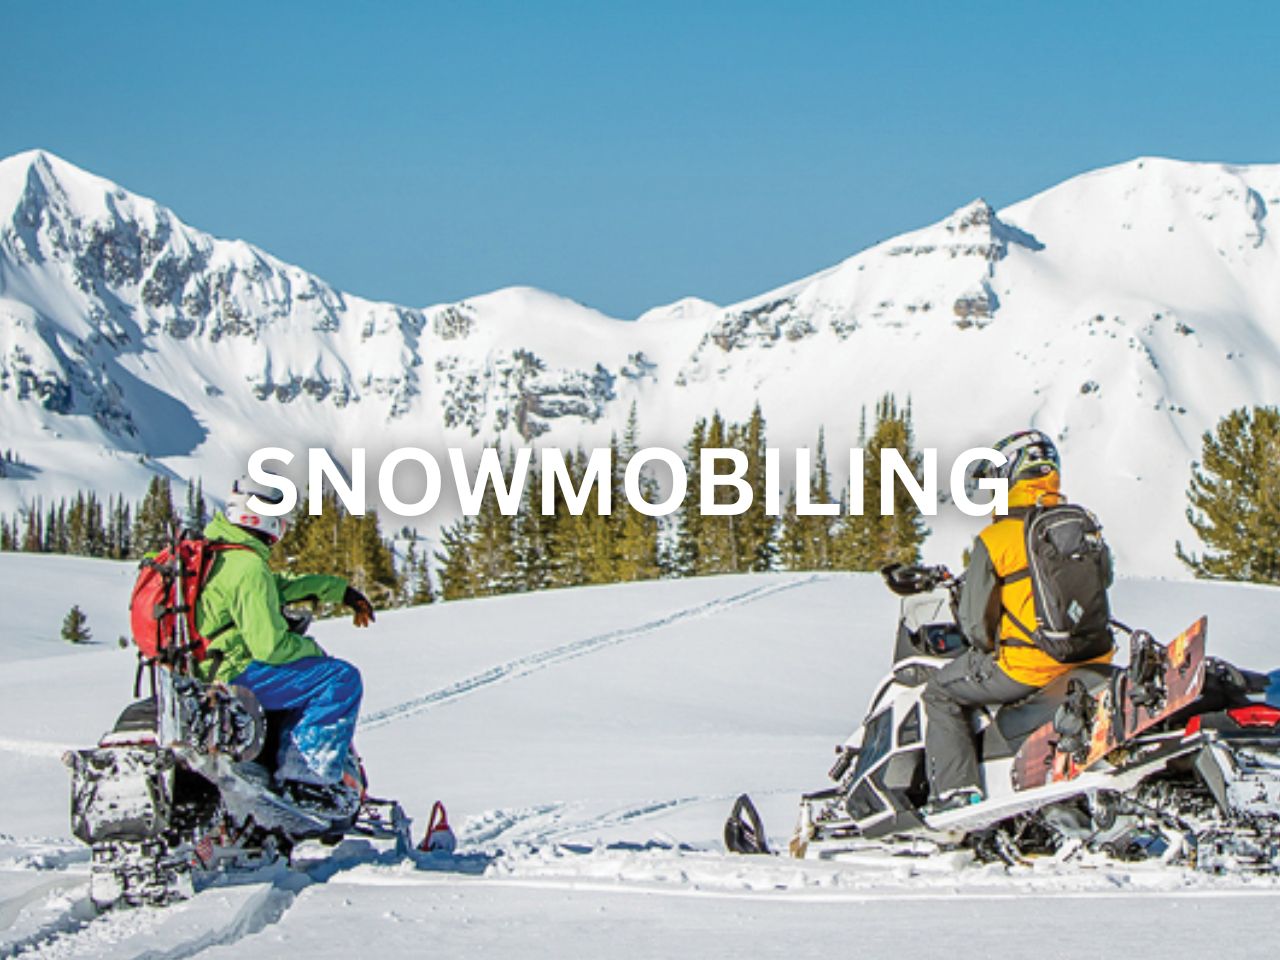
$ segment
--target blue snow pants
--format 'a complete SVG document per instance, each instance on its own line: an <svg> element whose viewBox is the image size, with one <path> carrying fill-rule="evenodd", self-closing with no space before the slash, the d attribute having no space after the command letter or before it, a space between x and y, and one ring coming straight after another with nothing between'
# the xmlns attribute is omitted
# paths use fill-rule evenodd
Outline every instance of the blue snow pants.
<svg viewBox="0 0 1280 960"><path fill-rule="evenodd" d="M329 784L341 781L355 727L363 690L359 670L340 658L308 657L284 665L270 665L255 661L231 682L254 692L264 710L283 713L284 717L275 776L278 781L292 780L318 784Z"/></svg>

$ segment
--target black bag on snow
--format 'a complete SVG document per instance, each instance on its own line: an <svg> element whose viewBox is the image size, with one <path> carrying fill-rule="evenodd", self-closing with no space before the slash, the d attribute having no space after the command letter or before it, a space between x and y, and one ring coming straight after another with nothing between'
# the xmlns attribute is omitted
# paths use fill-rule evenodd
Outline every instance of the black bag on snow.
<svg viewBox="0 0 1280 960"><path fill-rule="evenodd" d="M1037 647L1059 662L1072 663L1093 659L1110 651L1114 643L1109 627L1111 618L1107 592L1111 571L1111 558L1096 517L1083 506L1064 504L1032 508L1025 521L1025 541L1037 626L1030 638Z"/></svg>

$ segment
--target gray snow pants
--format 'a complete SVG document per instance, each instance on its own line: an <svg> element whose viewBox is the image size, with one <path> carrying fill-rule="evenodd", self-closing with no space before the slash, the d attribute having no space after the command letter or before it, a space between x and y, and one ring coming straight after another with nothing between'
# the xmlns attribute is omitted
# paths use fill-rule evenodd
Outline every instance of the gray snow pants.
<svg viewBox="0 0 1280 960"><path fill-rule="evenodd" d="M928 682L922 696L927 714L926 749L926 765L933 798L937 799L950 791L969 787L982 788L970 715L971 707L1007 703L1023 699L1038 688L1014 680L1001 670L991 654L971 648L950 663L935 672Z"/></svg>

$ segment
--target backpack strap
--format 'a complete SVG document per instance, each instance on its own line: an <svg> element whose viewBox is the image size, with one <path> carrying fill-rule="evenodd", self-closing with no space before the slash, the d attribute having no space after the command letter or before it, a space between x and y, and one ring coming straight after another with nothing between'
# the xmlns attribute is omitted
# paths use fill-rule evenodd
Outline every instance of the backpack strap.
<svg viewBox="0 0 1280 960"><path fill-rule="evenodd" d="M203 588L212 570L212 566L217 553L232 550L251 550L250 545L230 543L223 541L209 541L207 544L208 556L205 566L199 573L200 580L199 589ZM202 635L207 644L212 642L217 638L235 627L235 620L230 620L211 631Z"/></svg>
<svg viewBox="0 0 1280 960"><path fill-rule="evenodd" d="M1000 608L1001 612L1026 639L1012 638L997 638L998 646L1005 646L1037 648L1036 633L1020 620L1003 600L1003 586L1029 579L1031 575L1028 551L1028 564L1003 576L996 576L1002 593ZM1024 543L1026 532L1037 515L1045 508L1038 502L1030 505L1011 508L1009 515L1020 520L1024 527Z"/></svg>
<svg viewBox="0 0 1280 960"><path fill-rule="evenodd" d="M1018 630L1027 637L1026 641L1016 638L1004 638L999 641L1001 645L1020 647L1038 647L1036 640L1037 631L1030 630L1003 602L1001 606L1002 613L1014 626Z"/></svg>

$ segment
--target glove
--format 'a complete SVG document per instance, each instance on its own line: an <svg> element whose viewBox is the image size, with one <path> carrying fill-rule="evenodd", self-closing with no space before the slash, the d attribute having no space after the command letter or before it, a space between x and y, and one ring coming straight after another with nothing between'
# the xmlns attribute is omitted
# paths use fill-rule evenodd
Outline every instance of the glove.
<svg viewBox="0 0 1280 960"><path fill-rule="evenodd" d="M373 608L367 597L357 590L348 585L343 598L343 604L353 610L353 622L356 627L365 627L376 620Z"/></svg>

